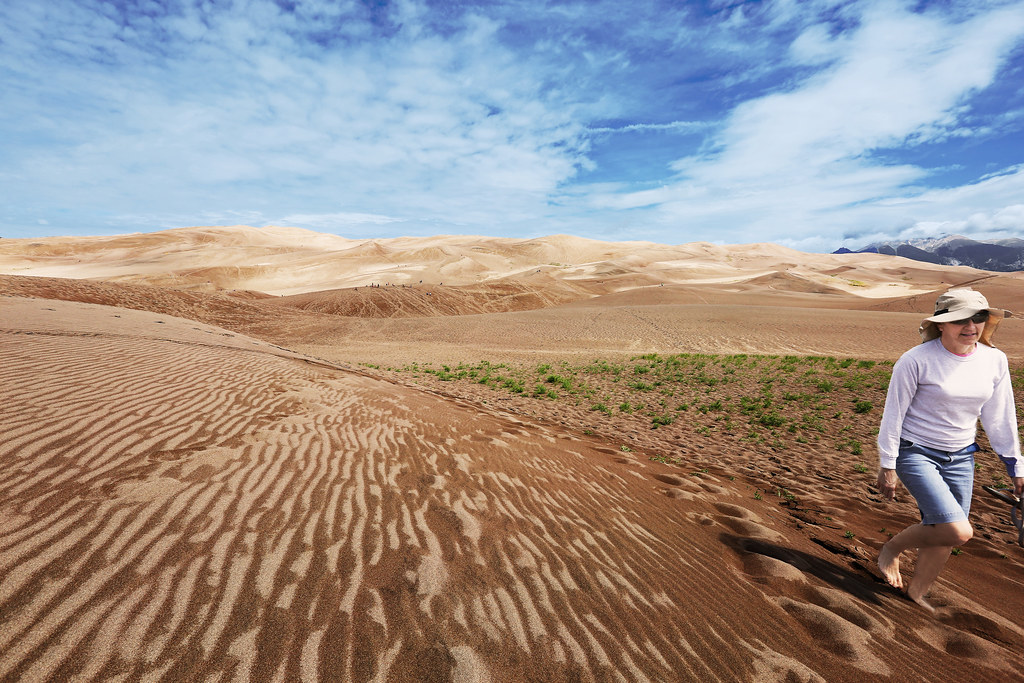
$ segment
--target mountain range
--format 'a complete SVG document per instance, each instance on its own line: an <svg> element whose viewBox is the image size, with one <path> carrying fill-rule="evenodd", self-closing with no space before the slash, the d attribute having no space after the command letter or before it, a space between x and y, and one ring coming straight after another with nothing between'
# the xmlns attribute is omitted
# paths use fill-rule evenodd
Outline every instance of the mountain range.
<svg viewBox="0 0 1024 683"><path fill-rule="evenodd" d="M855 251L844 247L836 250L834 254L855 253L874 253L895 255L919 261L943 265L961 265L991 271L1007 272L1024 270L1024 239L1015 238L987 241L980 241L957 235L940 237L897 241L875 242Z"/></svg>

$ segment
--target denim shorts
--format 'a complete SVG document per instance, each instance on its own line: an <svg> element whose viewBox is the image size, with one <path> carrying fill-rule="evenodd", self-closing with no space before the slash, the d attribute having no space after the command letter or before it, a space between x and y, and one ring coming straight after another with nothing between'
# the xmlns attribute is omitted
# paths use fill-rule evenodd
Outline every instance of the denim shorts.
<svg viewBox="0 0 1024 683"><path fill-rule="evenodd" d="M978 449L977 443L956 451L942 451L901 439L896 466L896 470L900 480L917 501L923 524L929 525L966 520L969 514L972 496L974 472L974 454Z"/></svg>

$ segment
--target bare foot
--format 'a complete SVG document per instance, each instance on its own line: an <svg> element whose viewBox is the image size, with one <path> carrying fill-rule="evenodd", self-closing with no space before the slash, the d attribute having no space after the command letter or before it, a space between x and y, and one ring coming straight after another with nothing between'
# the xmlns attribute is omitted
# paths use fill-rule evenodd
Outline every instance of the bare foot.
<svg viewBox="0 0 1024 683"><path fill-rule="evenodd" d="M935 608L925 599L924 595L922 595L915 597L908 589L907 596L909 598L926 610L928 613L933 614L936 612Z"/></svg>
<svg viewBox="0 0 1024 683"><path fill-rule="evenodd" d="M888 583L894 587L899 589L903 589L903 582L900 570L899 553L893 553L888 547L889 543L885 543L882 547L879 553L878 562L878 566L883 575Z"/></svg>

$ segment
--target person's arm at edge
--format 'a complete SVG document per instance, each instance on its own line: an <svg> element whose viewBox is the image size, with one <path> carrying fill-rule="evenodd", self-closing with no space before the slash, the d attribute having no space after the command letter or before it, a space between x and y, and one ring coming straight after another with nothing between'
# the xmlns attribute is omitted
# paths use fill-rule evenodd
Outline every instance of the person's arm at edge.
<svg viewBox="0 0 1024 683"><path fill-rule="evenodd" d="M1024 495L1024 457L1021 453L1016 412L1008 364L1004 355L1000 363L1000 372L992 396L981 409L981 422L992 447L1005 465L1008 475L1013 481L1016 496Z"/></svg>
<svg viewBox="0 0 1024 683"><path fill-rule="evenodd" d="M917 389L917 370L916 363L904 356L895 363L887 392L886 400L877 440L879 458L878 487L883 496L890 500L894 499L898 481L895 469L903 420Z"/></svg>

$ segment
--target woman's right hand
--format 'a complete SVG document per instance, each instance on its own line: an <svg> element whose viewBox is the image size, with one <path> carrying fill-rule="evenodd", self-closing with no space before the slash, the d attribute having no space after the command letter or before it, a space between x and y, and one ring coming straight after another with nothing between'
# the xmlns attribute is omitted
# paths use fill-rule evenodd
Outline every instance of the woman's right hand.
<svg viewBox="0 0 1024 683"><path fill-rule="evenodd" d="M897 487L899 482L897 474L894 469L890 469L880 468L878 474L878 489L886 500L894 500Z"/></svg>

